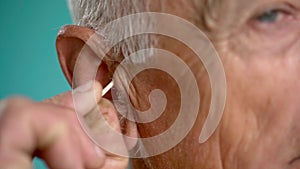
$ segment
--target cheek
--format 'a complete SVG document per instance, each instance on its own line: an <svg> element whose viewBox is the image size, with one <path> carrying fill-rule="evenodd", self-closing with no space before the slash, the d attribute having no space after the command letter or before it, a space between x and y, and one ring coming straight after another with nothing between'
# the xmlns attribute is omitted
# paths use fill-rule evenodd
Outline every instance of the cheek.
<svg viewBox="0 0 300 169"><path fill-rule="evenodd" d="M295 139L300 131L299 128L300 112L300 106L298 102L300 99L300 83L299 79L300 65L298 58L295 54L294 47L290 47L291 50L285 53L284 57L280 56L267 56L262 54L263 52L253 52L253 54L241 57L233 53L225 55L226 60L224 62L227 78L228 95L227 96L227 103L221 127L221 137L226 148L223 149L224 156L232 159L228 161L238 161L248 163L244 165L254 167L272 165L268 161L276 161L277 167L281 163L287 162L291 155L298 143L290 141ZM239 159L231 157L236 155Z"/></svg>

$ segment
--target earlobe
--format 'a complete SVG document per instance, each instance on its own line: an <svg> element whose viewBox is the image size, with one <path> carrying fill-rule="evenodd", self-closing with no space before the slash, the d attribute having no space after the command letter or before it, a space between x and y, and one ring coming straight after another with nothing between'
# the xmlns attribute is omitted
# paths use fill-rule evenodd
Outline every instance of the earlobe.
<svg viewBox="0 0 300 169"><path fill-rule="evenodd" d="M100 58L103 58L105 56L97 56L101 55L95 51L98 45L102 40L103 38L97 34L96 34L94 30L86 27L72 25L62 27L56 39L56 47L60 64L65 76L68 81L70 85L74 85L73 83L74 73L74 69L78 59L79 55L84 55L84 66L79 65L79 68L76 73L78 84L80 81L84 81L87 79L84 79L88 73L92 65L94 66L96 61L100 61ZM97 74L95 78L104 86L109 83L111 78L108 72L107 65L102 61L100 65L97 69ZM93 38L91 41L91 36Z"/></svg>

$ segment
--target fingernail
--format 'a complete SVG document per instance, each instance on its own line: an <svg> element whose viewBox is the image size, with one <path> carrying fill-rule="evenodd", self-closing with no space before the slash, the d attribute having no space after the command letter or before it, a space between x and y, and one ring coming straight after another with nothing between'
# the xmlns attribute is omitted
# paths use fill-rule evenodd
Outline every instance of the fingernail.
<svg viewBox="0 0 300 169"><path fill-rule="evenodd" d="M97 146L95 146L95 151L98 156L102 158L105 157L104 152Z"/></svg>
<svg viewBox="0 0 300 169"><path fill-rule="evenodd" d="M95 81L91 80L89 81L83 85L80 86L74 89L75 94L76 92L81 93L87 92L92 90L94 83L94 82Z"/></svg>

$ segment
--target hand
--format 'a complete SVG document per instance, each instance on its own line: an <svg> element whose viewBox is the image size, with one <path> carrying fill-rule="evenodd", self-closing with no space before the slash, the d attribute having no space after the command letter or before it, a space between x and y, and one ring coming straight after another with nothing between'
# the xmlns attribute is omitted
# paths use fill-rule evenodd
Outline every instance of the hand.
<svg viewBox="0 0 300 169"><path fill-rule="evenodd" d="M31 169L32 156L37 156L43 159L51 169L94 169L98 168L105 169L125 169L128 163L128 159L124 157L119 157L114 155L108 154L94 144L87 136L82 129L76 115L73 103L72 94L70 91L49 99L43 102L35 102L25 98L19 97L11 98L0 102L0 169ZM109 123L114 125L117 130L120 130L119 122L112 104L100 96L102 89L100 84L96 81L95 85L96 97L100 104L100 109L105 110L107 114ZM82 94L93 91L86 86L82 86L74 90ZM88 110L92 109L93 105L87 98L82 108Z"/></svg>

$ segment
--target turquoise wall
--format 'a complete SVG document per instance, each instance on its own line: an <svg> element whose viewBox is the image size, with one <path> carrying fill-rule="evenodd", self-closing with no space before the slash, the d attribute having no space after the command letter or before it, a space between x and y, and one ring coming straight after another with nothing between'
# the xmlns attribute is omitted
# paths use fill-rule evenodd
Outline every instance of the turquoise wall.
<svg viewBox="0 0 300 169"><path fill-rule="evenodd" d="M57 58L55 47L55 40L57 32L62 25L70 24L71 20L68 12L67 5L65 0L53 0L49 1L43 0L1 0L0 5L0 20L1 24L0 31L0 56L1 60L0 65L0 74L1 80L0 95L0 99L2 99L12 95L24 95L35 100L40 100L52 96L70 89L60 69ZM35 160L34 164L36 169L46 169L40 160Z"/></svg>

